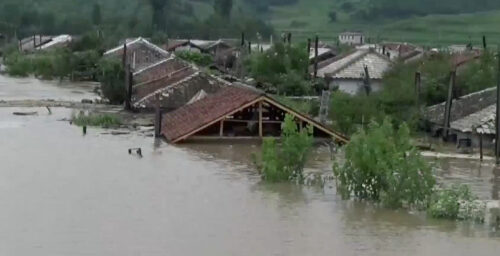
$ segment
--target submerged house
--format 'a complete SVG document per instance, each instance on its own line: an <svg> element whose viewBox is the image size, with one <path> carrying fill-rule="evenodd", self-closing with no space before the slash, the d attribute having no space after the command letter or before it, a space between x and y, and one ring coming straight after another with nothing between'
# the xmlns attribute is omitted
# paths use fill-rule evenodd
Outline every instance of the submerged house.
<svg viewBox="0 0 500 256"><path fill-rule="evenodd" d="M496 107L496 86L458 98L453 100L450 113L449 134L449 139L456 141L459 145L464 143L475 147L479 146L480 137L482 137L484 147L494 147L495 131ZM445 110L446 102L428 107L425 113L426 120L429 124L431 131L434 136L440 136L443 134L445 125Z"/></svg>
<svg viewBox="0 0 500 256"><path fill-rule="evenodd" d="M19 41L19 49L24 52L32 52L42 50L46 50L64 47L68 46L73 40L73 36L68 35L48 36L46 35L34 35L23 39Z"/></svg>
<svg viewBox="0 0 500 256"><path fill-rule="evenodd" d="M127 61L131 66L132 71L140 70L171 57L170 53L143 38L140 37L135 39L130 40L126 40L124 44L119 46L104 53L104 56L108 57L123 58L124 51L126 53Z"/></svg>
<svg viewBox="0 0 500 256"><path fill-rule="evenodd" d="M196 40L180 39L175 40L169 40L167 44L162 47L170 52L190 51L191 52L204 53L214 55L221 51L224 51L232 48L232 45L221 39L217 40Z"/></svg>
<svg viewBox="0 0 500 256"><path fill-rule="evenodd" d="M339 143L348 143L348 138L315 121L311 118L292 109L280 103L264 93L259 91L254 88L238 84L234 84L223 88L217 92L162 116L161 134L170 142L177 143L191 139L256 138L281 136L281 126L284 120L285 114L291 114L296 117L297 124L303 127L308 124L314 127L314 137L333 139Z"/></svg>
<svg viewBox="0 0 500 256"><path fill-rule="evenodd" d="M324 78L328 84L330 88L338 88L339 90L353 95L366 90L373 91L377 91L381 89L382 83L381 83L384 73L388 71L392 66L392 62L388 57L376 52L373 48L366 50L356 50L351 52L346 55L327 60L319 64L318 73L318 77ZM368 78L366 75L366 70L368 73Z"/></svg>
<svg viewBox="0 0 500 256"><path fill-rule="evenodd" d="M220 88L229 84L223 80L219 79L200 70L195 66L178 58L172 54L142 38L130 40L126 43L126 52L124 45L105 52L106 56L122 59L125 51L126 53L126 58L131 67L132 75L131 105L134 109L142 111L150 111L158 107L166 111L174 110L193 100L197 95L209 94L217 92Z"/></svg>

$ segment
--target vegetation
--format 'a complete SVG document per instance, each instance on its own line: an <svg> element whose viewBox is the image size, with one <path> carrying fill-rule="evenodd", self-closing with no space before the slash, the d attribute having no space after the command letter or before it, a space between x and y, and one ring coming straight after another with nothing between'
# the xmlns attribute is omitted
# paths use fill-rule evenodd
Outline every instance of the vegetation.
<svg viewBox="0 0 500 256"><path fill-rule="evenodd" d="M420 155L416 148L411 145L409 129L404 123L395 131L390 120L386 118L381 125L373 121L367 131L361 130L352 137L350 143L346 146L345 153L346 161L342 165L334 164L334 174L337 179L337 189L344 199L353 196L360 199L380 202L384 205L392 208L409 207L426 208L429 202L436 182L429 165Z"/></svg>
<svg viewBox="0 0 500 256"><path fill-rule="evenodd" d="M85 115L84 113L80 113L72 116L72 121L75 125L80 126L96 126L100 127L107 128L120 125L122 123L120 118L114 115L110 114L93 114Z"/></svg>
<svg viewBox="0 0 500 256"><path fill-rule="evenodd" d="M188 51L179 51L181 52L176 52L175 55L180 58L189 62L191 62L199 66L208 66L212 64L213 63L213 59L211 55L206 54Z"/></svg>
<svg viewBox="0 0 500 256"><path fill-rule="evenodd" d="M126 97L126 89L124 85L125 72L122 64L118 59L102 59L99 63L99 80L101 84L101 89L104 96L112 103L116 104L120 104L124 102Z"/></svg>
<svg viewBox="0 0 500 256"><path fill-rule="evenodd" d="M100 57L96 51L86 51L77 53L73 53L67 49L56 49L56 50L44 52L40 52L30 55L13 52L6 56L5 61L9 75L16 76L27 76L32 74L41 79L50 79L57 78L61 79L66 78L78 78L82 79L94 77L96 72L96 64Z"/></svg>
<svg viewBox="0 0 500 256"><path fill-rule="evenodd" d="M263 140L261 155L261 163L259 165L263 180L271 182L279 182L290 181L303 182L304 177L303 170L313 143L312 131L312 127L308 126L300 130L292 115L287 114L282 128L282 136L280 146L274 138L267 138Z"/></svg>
<svg viewBox="0 0 500 256"><path fill-rule="evenodd" d="M468 186L464 185L454 185L450 188L446 188L439 191L435 194L428 210L428 212L432 217L437 218L451 219L470 220L483 223L485 215L485 205L477 201L477 199L471 192Z"/></svg>
<svg viewBox="0 0 500 256"><path fill-rule="evenodd" d="M311 93L312 86L311 82L306 79L309 62L309 57L307 51L306 46L301 44L293 45L280 43L276 43L271 49L265 52L259 52L252 54L246 62L246 66L252 77L263 87L268 91L275 92L280 95L287 95L291 96L300 95L306 95Z"/></svg>

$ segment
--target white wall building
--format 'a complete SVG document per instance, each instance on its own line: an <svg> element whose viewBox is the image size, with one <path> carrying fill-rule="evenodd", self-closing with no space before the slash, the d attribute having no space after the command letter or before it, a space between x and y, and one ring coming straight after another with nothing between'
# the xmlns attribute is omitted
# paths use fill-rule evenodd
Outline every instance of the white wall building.
<svg viewBox="0 0 500 256"><path fill-rule="evenodd" d="M340 34L339 33L338 39L340 43L340 44L355 45L361 45L365 43L365 38L362 32L344 32Z"/></svg>

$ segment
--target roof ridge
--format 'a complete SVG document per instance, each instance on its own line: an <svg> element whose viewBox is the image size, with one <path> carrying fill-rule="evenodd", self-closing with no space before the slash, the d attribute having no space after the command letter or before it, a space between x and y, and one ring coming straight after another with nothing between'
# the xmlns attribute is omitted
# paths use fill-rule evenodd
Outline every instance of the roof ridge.
<svg viewBox="0 0 500 256"><path fill-rule="evenodd" d="M143 68L133 73L134 77L136 75L138 75L143 72L160 65L171 60L172 60L176 59L172 56L170 56L170 57L157 62Z"/></svg>
<svg viewBox="0 0 500 256"><path fill-rule="evenodd" d="M145 96L139 100L134 103L134 106L138 106L149 98L154 96L165 91L174 87L175 87L180 84L188 81L194 78L195 77L199 76L201 72L199 71L196 72L172 84L165 87L159 89Z"/></svg>
<svg viewBox="0 0 500 256"><path fill-rule="evenodd" d="M353 57L353 59L348 61L344 64L331 72L325 74L325 76L332 76L337 73L345 69L354 63L366 56L366 55L371 52L368 50L359 50L351 54L354 54L359 51L364 51L359 56L355 57ZM335 61L337 62L341 60L343 60L342 59ZM349 55L344 58L346 58L351 55ZM334 61L332 64L335 63Z"/></svg>

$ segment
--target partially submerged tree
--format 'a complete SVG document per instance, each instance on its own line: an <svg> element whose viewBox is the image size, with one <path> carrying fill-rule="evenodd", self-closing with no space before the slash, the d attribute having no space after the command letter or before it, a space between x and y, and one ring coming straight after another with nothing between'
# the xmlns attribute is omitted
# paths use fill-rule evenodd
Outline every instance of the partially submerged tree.
<svg viewBox="0 0 500 256"><path fill-rule="evenodd" d="M261 163L259 164L263 179L270 182L276 182L293 181L302 182L304 177L303 172L304 167L313 144L312 127L308 126L302 129L298 127L294 116L286 114L282 129L281 143L277 142L274 138L267 138L263 140L261 155Z"/></svg>
<svg viewBox="0 0 500 256"><path fill-rule="evenodd" d="M395 208L404 207L427 207L436 181L431 172L431 168L421 156L417 149L410 144L410 136L408 127L403 123L398 129L394 130L390 119L386 119L382 124L373 122L367 131L361 130L352 137L345 150L345 163L333 165L334 174L337 179L337 188L344 199L353 196L360 199L369 200L382 203L386 206Z"/></svg>

